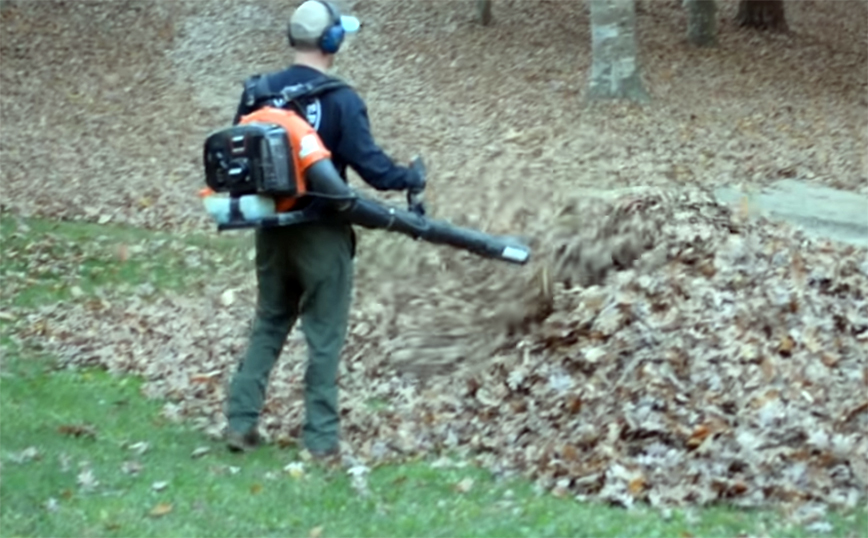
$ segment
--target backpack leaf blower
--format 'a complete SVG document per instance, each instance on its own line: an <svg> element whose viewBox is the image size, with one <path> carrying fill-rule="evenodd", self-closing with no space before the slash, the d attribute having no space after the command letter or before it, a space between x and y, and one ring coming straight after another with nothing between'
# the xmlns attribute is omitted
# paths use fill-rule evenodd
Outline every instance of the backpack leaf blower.
<svg viewBox="0 0 868 538"><path fill-rule="evenodd" d="M200 193L207 211L217 223L218 231L294 225L311 222L335 222L400 233L415 239L465 250L484 257L522 265L529 260L531 249L515 238L491 235L424 216L424 206L419 192L408 192L408 209L400 209L363 196L352 189L340 176L315 129L294 110L272 106L265 106L241 118L237 125L211 133L204 142L205 188ZM418 157L412 166L424 175L424 165Z"/></svg>

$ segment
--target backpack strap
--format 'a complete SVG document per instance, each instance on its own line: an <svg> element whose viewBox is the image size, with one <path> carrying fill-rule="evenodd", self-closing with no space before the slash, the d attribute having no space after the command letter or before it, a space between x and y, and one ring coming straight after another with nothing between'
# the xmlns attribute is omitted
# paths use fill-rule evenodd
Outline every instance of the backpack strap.
<svg viewBox="0 0 868 538"><path fill-rule="evenodd" d="M290 107L296 111L301 117L306 117L305 111L308 103L313 99L334 90L348 86L344 81L328 76L324 76L305 83L300 83L285 87L280 91L282 103L281 107L286 108Z"/></svg>
<svg viewBox="0 0 868 538"><path fill-rule="evenodd" d="M244 83L245 105L251 109L258 108L262 103L279 95L271 90L267 75L257 74L247 79Z"/></svg>
<svg viewBox="0 0 868 538"><path fill-rule="evenodd" d="M245 104L251 111L266 105L282 108L291 106L298 112L303 115L305 101L343 87L350 87L347 83L340 79L326 75L308 82L289 85L278 91L272 89L267 75L258 74L249 78L244 82L245 92Z"/></svg>
<svg viewBox="0 0 868 538"><path fill-rule="evenodd" d="M339 79L327 76L324 76L309 82L296 84L283 88L280 93L283 98L289 102L301 99L315 97L336 89L344 87L349 87L347 83Z"/></svg>

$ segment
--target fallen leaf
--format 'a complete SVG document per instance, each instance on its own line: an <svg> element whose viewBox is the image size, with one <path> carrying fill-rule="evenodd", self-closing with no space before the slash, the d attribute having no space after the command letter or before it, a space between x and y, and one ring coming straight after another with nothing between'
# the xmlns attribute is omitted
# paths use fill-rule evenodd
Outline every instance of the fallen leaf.
<svg viewBox="0 0 868 538"><path fill-rule="evenodd" d="M781 355L786 356L790 356L795 347L795 342L791 336L787 335L782 338L778 346L778 351Z"/></svg>
<svg viewBox="0 0 868 538"><path fill-rule="evenodd" d="M149 443L142 441L143 442L138 442L131 445L128 448L132 451L140 455L144 454L149 448Z"/></svg>
<svg viewBox="0 0 868 538"><path fill-rule="evenodd" d="M570 414L576 414L580 412L582 407L582 399L578 396L571 396L567 403L567 409Z"/></svg>
<svg viewBox="0 0 868 538"><path fill-rule="evenodd" d="M322 534L323 530L323 526L319 526L312 528L309 532L309 538L319 538Z"/></svg>
<svg viewBox="0 0 868 538"><path fill-rule="evenodd" d="M81 288L77 286L72 286L69 291L73 298L79 298L84 295L84 291Z"/></svg>
<svg viewBox="0 0 868 538"><path fill-rule="evenodd" d="M28 462L35 459L39 459L41 457L39 452L36 447L31 446L17 453L13 453L8 456L8 459L13 462L19 464Z"/></svg>
<svg viewBox="0 0 868 538"><path fill-rule="evenodd" d="M91 468L88 467L82 470L77 476L77 483L82 489L87 491L95 489L99 484L99 482L96 478Z"/></svg>
<svg viewBox="0 0 868 538"><path fill-rule="evenodd" d="M738 215L741 220L745 220L749 218L750 214L750 202L748 196L742 196L739 201Z"/></svg>
<svg viewBox="0 0 868 538"><path fill-rule="evenodd" d="M297 479L304 477L305 473L303 463L299 462L291 462L285 466L283 470L289 474L292 478Z"/></svg>
<svg viewBox="0 0 868 538"><path fill-rule="evenodd" d="M166 489L170 482L166 481L157 481L152 484L152 489L155 491L162 491Z"/></svg>
<svg viewBox="0 0 868 538"><path fill-rule="evenodd" d="M209 453L210 451L210 447L198 447L192 452L191 456L194 460L195 459L199 458Z"/></svg>
<svg viewBox="0 0 868 538"><path fill-rule="evenodd" d="M173 510L173 505L166 503L159 503L153 507L149 513L150 517L160 517L165 515L169 513Z"/></svg>
<svg viewBox="0 0 868 538"><path fill-rule="evenodd" d="M230 306L234 303L235 299L235 291L231 289L227 289L221 294L220 301L221 304L226 307Z"/></svg>
<svg viewBox="0 0 868 538"><path fill-rule="evenodd" d="M142 469L142 465L135 461L127 461L122 464L122 471L127 474L131 474L134 475L139 473Z"/></svg>
<svg viewBox="0 0 868 538"><path fill-rule="evenodd" d="M705 425L700 425L695 428L687 442L687 447L691 449L697 448L705 439L711 432L710 428Z"/></svg>
<svg viewBox="0 0 868 538"><path fill-rule="evenodd" d="M58 432L62 434L77 437L82 437L82 436L94 438L96 437L96 430L92 425L82 424L71 424L69 425L62 425L58 427Z"/></svg>
<svg viewBox="0 0 868 538"><path fill-rule="evenodd" d="M251 486L250 490L251 494L255 495L260 493L263 489L263 485L256 483Z"/></svg>
<svg viewBox="0 0 868 538"><path fill-rule="evenodd" d="M455 484L454 488L457 492L461 493L465 493L469 491L473 487L474 483L473 479L468 477Z"/></svg>
<svg viewBox="0 0 868 538"><path fill-rule="evenodd" d="M200 373L192 374L190 377L191 382L198 383L210 383L216 381L222 372L223 371L217 370L205 373Z"/></svg>
<svg viewBox="0 0 868 538"><path fill-rule="evenodd" d="M628 485L628 489L632 495L636 496L640 493L645 489L646 483L645 478L640 476L630 481Z"/></svg>
<svg viewBox="0 0 868 538"><path fill-rule="evenodd" d="M817 521L807 525L805 528L808 532L815 533L825 534L830 532L835 528L829 522L825 521Z"/></svg>
<svg viewBox="0 0 868 538"><path fill-rule="evenodd" d="M841 357L835 354L825 352L821 354L821 360L825 366L832 368L836 366L840 361Z"/></svg>
<svg viewBox="0 0 868 538"><path fill-rule="evenodd" d="M579 453L576 447L572 445L565 445L562 451L562 456L565 461L570 462L574 462L579 460Z"/></svg>

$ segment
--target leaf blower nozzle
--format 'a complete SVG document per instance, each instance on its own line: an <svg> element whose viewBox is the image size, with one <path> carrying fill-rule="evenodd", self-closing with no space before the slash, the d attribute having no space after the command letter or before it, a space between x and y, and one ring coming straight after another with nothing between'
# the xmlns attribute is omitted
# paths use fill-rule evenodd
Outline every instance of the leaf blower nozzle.
<svg viewBox="0 0 868 538"><path fill-rule="evenodd" d="M515 238L491 235L472 229L456 226L444 220L432 219L411 209L405 210L387 205L358 195L341 179L330 160L322 160L309 167L306 172L309 195L326 199L328 208L325 217L369 228L396 232L431 243L446 245L471 252L480 256L520 264L526 263L530 257L530 249Z"/></svg>

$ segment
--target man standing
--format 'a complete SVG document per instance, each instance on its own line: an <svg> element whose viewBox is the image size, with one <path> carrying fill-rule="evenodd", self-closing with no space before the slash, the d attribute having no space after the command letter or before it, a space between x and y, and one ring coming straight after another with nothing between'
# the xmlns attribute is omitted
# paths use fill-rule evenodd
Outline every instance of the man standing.
<svg viewBox="0 0 868 538"><path fill-rule="evenodd" d="M300 316L308 350L308 363L304 381L305 420L303 427L303 444L315 458L339 453L339 415L337 381L339 356L346 337L353 282L354 233L350 225L312 223L281 228L261 229L256 232L256 265L258 288L256 317L246 354L230 384L227 410L228 428L225 441L231 451L247 451L259 443L257 424L264 402L269 377L289 333ZM305 108L307 119L318 132L345 182L348 165L364 180L378 190L407 190L420 193L425 187L424 176L412 167L399 166L379 148L372 137L365 103L351 87L345 86L312 98ZM358 19L341 15L335 6L322 0L306 0L292 15L288 29L289 44L295 51L294 63L286 70L266 75L267 86L274 91L293 85L309 83L322 78L332 65L346 34L356 32L359 27ZM245 88L234 122L252 112Z"/></svg>

